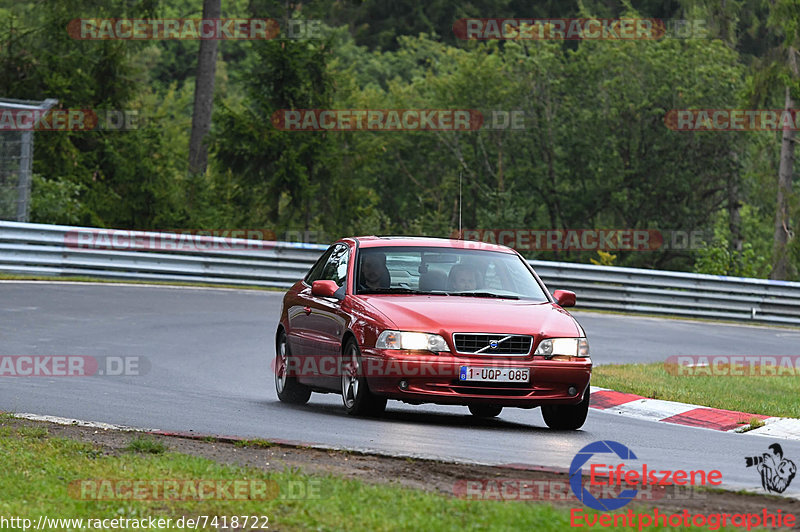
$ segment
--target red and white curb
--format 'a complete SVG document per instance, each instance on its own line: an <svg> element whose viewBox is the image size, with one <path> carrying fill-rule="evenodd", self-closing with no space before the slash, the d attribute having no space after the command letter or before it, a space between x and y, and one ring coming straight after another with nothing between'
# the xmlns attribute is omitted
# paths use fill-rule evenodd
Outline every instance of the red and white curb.
<svg viewBox="0 0 800 532"><path fill-rule="evenodd" d="M622 415L639 419L728 432L742 432L746 434L796 440L800 440L800 419L773 417L699 406L690 404L646 398L641 396L592 386L590 407L605 412ZM764 426L743 432L753 418L761 420Z"/></svg>

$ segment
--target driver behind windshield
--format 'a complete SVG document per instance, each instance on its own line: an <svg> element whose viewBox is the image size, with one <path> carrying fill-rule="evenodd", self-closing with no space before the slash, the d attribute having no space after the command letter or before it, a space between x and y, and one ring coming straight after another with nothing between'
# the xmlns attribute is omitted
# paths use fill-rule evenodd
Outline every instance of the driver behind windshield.
<svg viewBox="0 0 800 532"><path fill-rule="evenodd" d="M360 289L365 290L384 289L389 287L391 280L389 272L386 263L386 254L379 252L363 252L362 256L360 280Z"/></svg>
<svg viewBox="0 0 800 532"><path fill-rule="evenodd" d="M449 276L449 282L450 290L459 292L476 290L479 286L480 280L478 271L472 267L464 264L456 264L451 269Z"/></svg>

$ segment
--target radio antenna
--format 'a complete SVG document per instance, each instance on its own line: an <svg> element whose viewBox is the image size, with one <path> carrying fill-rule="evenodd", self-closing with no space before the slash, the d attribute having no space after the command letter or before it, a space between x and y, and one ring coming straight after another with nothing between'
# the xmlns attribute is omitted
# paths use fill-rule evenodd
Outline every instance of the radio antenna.
<svg viewBox="0 0 800 532"><path fill-rule="evenodd" d="M459 239L463 240L462 227L462 170L459 173L459 208L458 229Z"/></svg>

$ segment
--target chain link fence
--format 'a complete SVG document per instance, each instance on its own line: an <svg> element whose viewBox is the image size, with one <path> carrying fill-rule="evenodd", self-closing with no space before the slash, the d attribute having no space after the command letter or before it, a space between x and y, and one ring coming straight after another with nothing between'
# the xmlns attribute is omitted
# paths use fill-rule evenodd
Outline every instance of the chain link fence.
<svg viewBox="0 0 800 532"><path fill-rule="evenodd" d="M47 99L42 102L7 99L0 99L0 220L13 220L21 222L28 221L30 198L33 155L33 131L15 130L15 113L25 110L45 110L50 108L58 102L53 99Z"/></svg>

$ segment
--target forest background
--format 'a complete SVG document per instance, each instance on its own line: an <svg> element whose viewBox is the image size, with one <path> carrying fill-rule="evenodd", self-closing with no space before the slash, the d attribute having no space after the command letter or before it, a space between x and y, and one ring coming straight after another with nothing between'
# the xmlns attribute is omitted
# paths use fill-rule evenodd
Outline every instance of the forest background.
<svg viewBox="0 0 800 532"><path fill-rule="evenodd" d="M189 163L200 40L76 40L67 33L67 24L75 18L202 18L203 0L76 0L38 1L0 0L0 98L59 99L59 108L134 110L138 128L127 131L36 132L31 222L145 230L266 228L278 235L308 233L325 242L356 234L452 235L461 216L464 229L648 229L670 234L703 234L703 244L692 249L668 246L650 251L525 251L527 257L767 278L800 279L800 198L793 159L794 142L780 131L676 132L665 126L664 116L672 109L785 109L800 97L796 57L800 42L799 0L537 0L315 1L217 0L223 17L273 18L286 28L290 19L321 21L316 37L217 42L212 113L200 150L209 156L199 169ZM523 111L525 128L458 132L408 131L286 132L273 127L270 116L278 109L435 109ZM704 35L653 40L461 40L454 35L453 22L464 17L562 18L567 17L627 17L703 21ZM458 205L460 179L463 203Z"/></svg>

